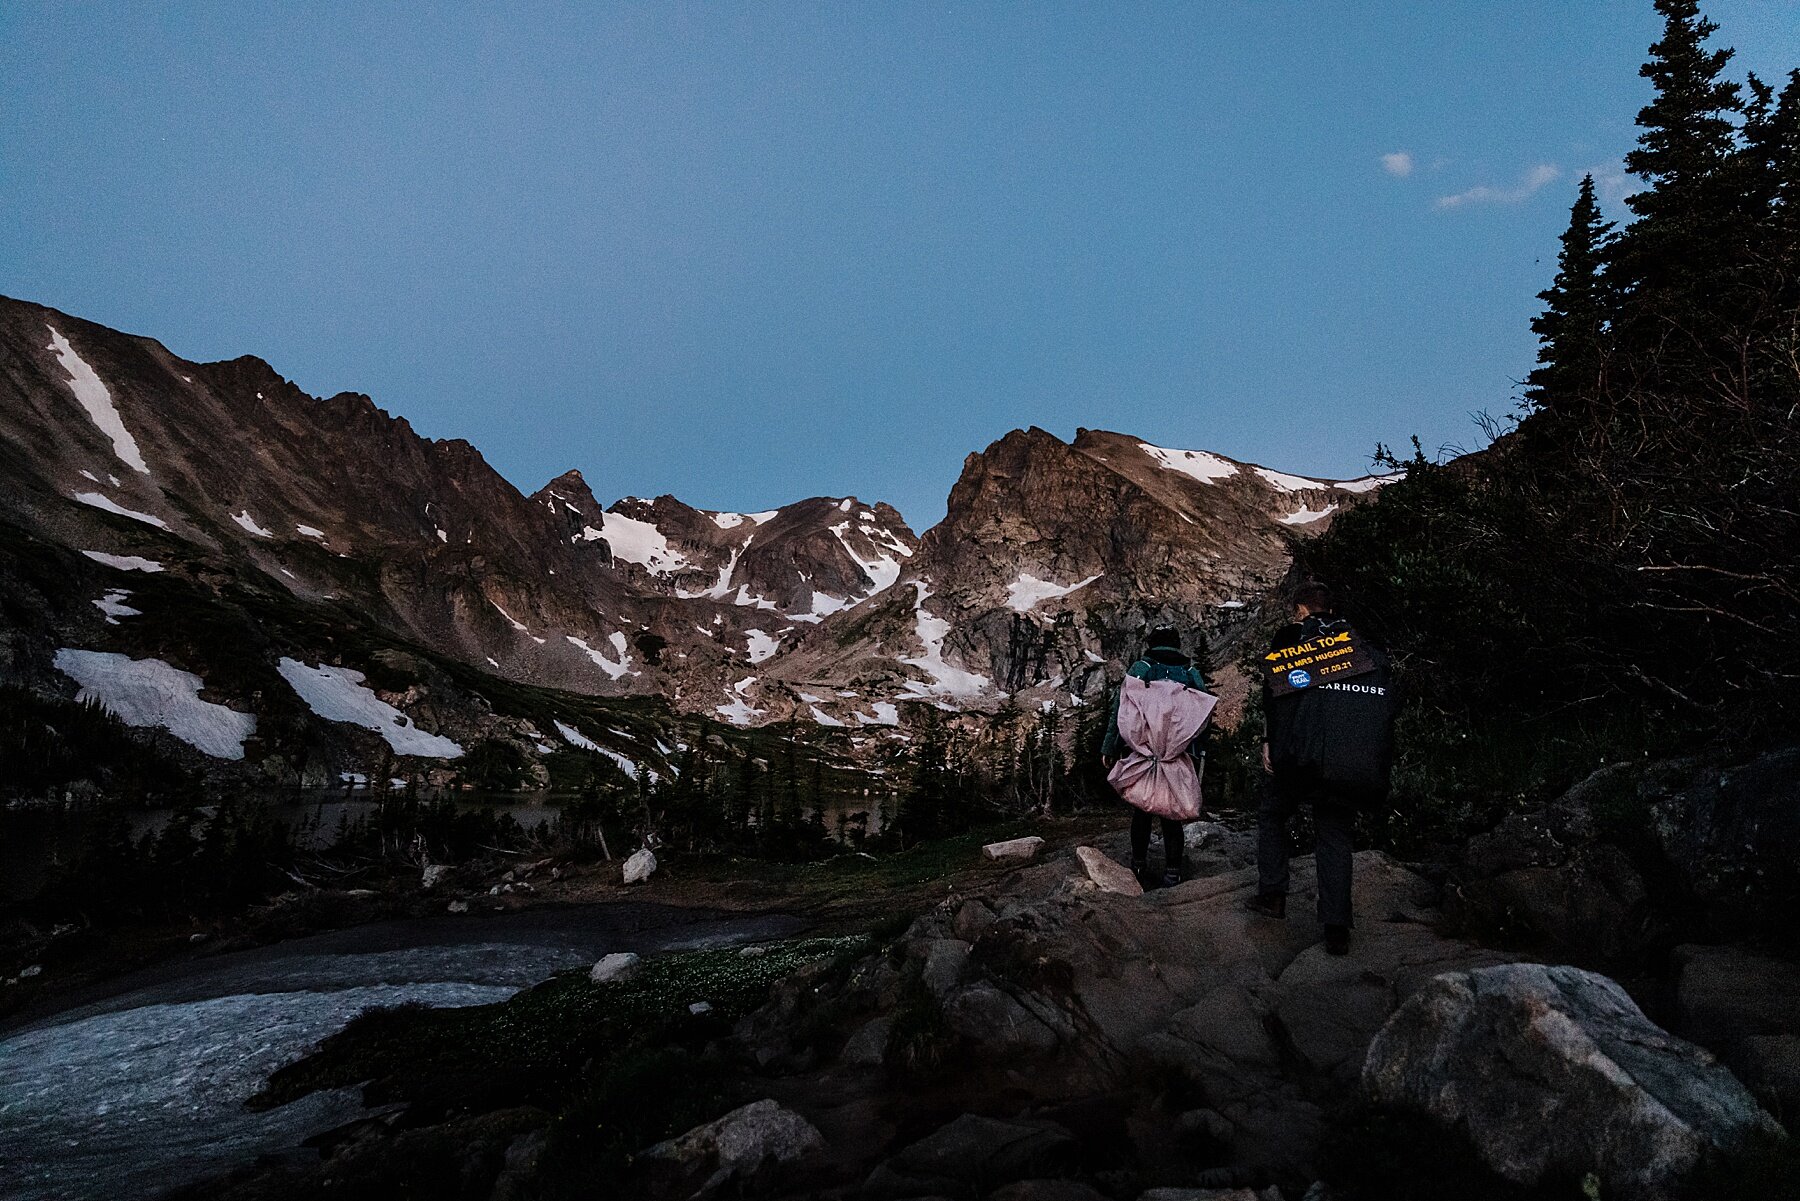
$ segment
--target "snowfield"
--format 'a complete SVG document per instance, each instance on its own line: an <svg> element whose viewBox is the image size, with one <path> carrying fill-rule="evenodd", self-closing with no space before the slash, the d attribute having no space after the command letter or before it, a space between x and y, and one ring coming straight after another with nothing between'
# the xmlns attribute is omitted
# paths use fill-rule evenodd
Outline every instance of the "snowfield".
<svg viewBox="0 0 1800 1201"><path fill-rule="evenodd" d="M287 656L277 666L281 675L316 715L327 720L354 724L382 734L396 754L445 759L461 757L464 749L451 739L417 729L405 714L383 701L364 685L365 675L353 669L324 665L314 668Z"/></svg>
<svg viewBox="0 0 1800 1201"><path fill-rule="evenodd" d="M665 536L654 524L613 512L602 512L600 529L586 526L581 537L589 541L605 538L614 558L638 564L654 575L667 576L691 569L692 565L681 554L670 547Z"/></svg>
<svg viewBox="0 0 1800 1201"><path fill-rule="evenodd" d="M165 521L156 516L125 508L101 494L92 492L73 493L73 498L79 502L116 515L133 519L166 531L170 528Z"/></svg>
<svg viewBox="0 0 1800 1201"><path fill-rule="evenodd" d="M929 613L923 606L930 593L922 582L914 582L915 590L916 633L924 647L923 655L897 659L901 663L918 668L932 677L932 684L926 685L909 680L903 698L929 698L946 696L962 699L973 699L991 690L992 684L987 677L950 664L944 659L942 643L951 629L950 623Z"/></svg>
<svg viewBox="0 0 1800 1201"><path fill-rule="evenodd" d="M640 768L637 762L618 752L606 748L592 741L574 727L560 720L555 720L554 725L565 740L574 747L599 754L615 762L626 775L634 780L640 778ZM659 782L658 774L653 770L645 770L642 777L652 784Z"/></svg>
<svg viewBox="0 0 1800 1201"><path fill-rule="evenodd" d="M256 716L199 699L198 694L205 685L201 678L157 659L134 660L122 654L63 648L55 652L54 665L80 686L76 700L96 702L129 726L161 728L213 758L240 760L244 757L243 741L256 731Z"/></svg>
<svg viewBox="0 0 1800 1201"><path fill-rule="evenodd" d="M125 426L108 389L89 365L79 357L65 337L52 326L46 326L52 336L52 342L45 348L56 352L59 363L69 374L68 386L96 427L110 439L115 453L121 461L140 473L149 474L149 469L134 438Z"/></svg>
<svg viewBox="0 0 1800 1201"><path fill-rule="evenodd" d="M746 635L748 661L753 664L762 662L775 655L781 644L781 639L772 636L760 629L748 629Z"/></svg>
<svg viewBox="0 0 1800 1201"><path fill-rule="evenodd" d="M1225 459L1207 452L1163 448L1140 442L1139 447L1164 468L1185 474L1204 484L1214 484L1238 473L1237 465Z"/></svg>
<svg viewBox="0 0 1800 1201"><path fill-rule="evenodd" d="M617 680L628 674L637 674L631 672L626 639L622 633L614 632L609 639L619 656L617 660L608 659L602 651L591 646L583 639L569 635L565 635L566 640L581 650L613 680Z"/></svg>
<svg viewBox="0 0 1800 1201"><path fill-rule="evenodd" d="M142 615L140 611L123 603L131 596L130 591L116 589L108 592L102 597L92 603L104 613L107 624L119 625L119 618Z"/></svg>
<svg viewBox="0 0 1800 1201"><path fill-rule="evenodd" d="M1022 574L1007 587L1007 607L1019 613L1028 612L1041 602L1066 596L1094 582L1105 573L1096 573L1072 585L1062 585L1040 579L1027 573Z"/></svg>
<svg viewBox="0 0 1800 1201"><path fill-rule="evenodd" d="M1358 479L1336 483L1332 486L1338 489L1357 493L1368 492L1395 481L1403 477L1403 472L1389 475L1363 477Z"/></svg>
<svg viewBox="0 0 1800 1201"><path fill-rule="evenodd" d="M89 550L85 550L81 553L92 560L121 571L140 571L148 573L162 572L164 568L160 562L137 556L125 556Z"/></svg>
<svg viewBox="0 0 1800 1201"><path fill-rule="evenodd" d="M232 515L232 520L243 529L256 536L264 538L273 538L273 533L256 522L247 509L239 513Z"/></svg>
<svg viewBox="0 0 1800 1201"><path fill-rule="evenodd" d="M1321 490L1332 486L1324 482L1275 471L1258 466L1254 472L1273 488L1283 491Z"/></svg>
<svg viewBox="0 0 1800 1201"><path fill-rule="evenodd" d="M1308 524L1319 520L1335 512L1340 506L1336 503L1332 503L1320 510L1314 510L1304 507L1294 513L1284 516L1280 519L1282 523L1292 525Z"/></svg>

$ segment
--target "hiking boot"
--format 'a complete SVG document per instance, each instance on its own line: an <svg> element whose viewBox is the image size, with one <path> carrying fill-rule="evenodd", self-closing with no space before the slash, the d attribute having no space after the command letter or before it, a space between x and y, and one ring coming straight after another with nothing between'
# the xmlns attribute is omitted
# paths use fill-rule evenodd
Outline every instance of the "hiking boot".
<svg viewBox="0 0 1800 1201"><path fill-rule="evenodd" d="M1286 919L1286 895L1278 893L1260 894L1245 904L1245 909L1251 913L1276 919Z"/></svg>
<svg viewBox="0 0 1800 1201"><path fill-rule="evenodd" d="M1336 956L1342 956L1348 954L1350 942L1350 931L1348 926L1342 925L1326 925L1324 946L1327 953Z"/></svg>
<svg viewBox="0 0 1800 1201"><path fill-rule="evenodd" d="M1171 869L1164 872L1160 885L1164 888L1171 888L1179 885L1182 881L1181 872L1177 869Z"/></svg>
<svg viewBox="0 0 1800 1201"><path fill-rule="evenodd" d="M1147 863L1145 859L1133 856L1130 863L1130 870L1133 876L1139 883L1141 887L1147 887L1148 877Z"/></svg>

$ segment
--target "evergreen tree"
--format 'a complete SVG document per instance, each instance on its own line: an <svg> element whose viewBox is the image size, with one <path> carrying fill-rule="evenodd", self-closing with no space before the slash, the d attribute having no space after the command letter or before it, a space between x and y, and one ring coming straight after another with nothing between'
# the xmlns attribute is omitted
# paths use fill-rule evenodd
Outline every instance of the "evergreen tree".
<svg viewBox="0 0 1800 1201"><path fill-rule="evenodd" d="M1696 0L1655 0L1665 22L1663 37L1650 47L1651 58L1639 71L1656 87L1656 96L1636 116L1641 130L1636 147L1625 157L1625 166L1647 186L1626 201L1639 219L1625 230L1615 259L1625 283L1637 293L1634 317L1655 319L1640 329L1640 343L1661 342L1663 321L1684 322L1694 308L1695 292L1707 288L1709 279L1736 265L1726 249L1742 238L1733 236L1737 206L1730 195L1728 164L1738 148L1734 115L1743 111L1739 85L1720 76L1734 52L1730 48L1710 49L1705 45L1718 26L1698 13Z"/></svg>
<svg viewBox="0 0 1800 1201"><path fill-rule="evenodd" d="M1603 386L1607 328L1612 302L1604 265L1614 226L1602 219L1591 174L1583 177L1558 258L1558 271L1550 288L1538 294L1547 307L1531 324L1540 339L1539 366L1529 375L1526 400L1535 407L1569 414L1587 406Z"/></svg>

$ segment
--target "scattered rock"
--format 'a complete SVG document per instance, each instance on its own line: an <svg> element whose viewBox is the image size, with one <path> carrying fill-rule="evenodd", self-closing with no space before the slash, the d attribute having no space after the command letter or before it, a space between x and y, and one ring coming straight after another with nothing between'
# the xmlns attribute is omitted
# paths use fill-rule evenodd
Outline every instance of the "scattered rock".
<svg viewBox="0 0 1800 1201"><path fill-rule="evenodd" d="M421 889L430 890L436 887L444 878L450 869L448 865L427 864L423 869L421 876Z"/></svg>
<svg viewBox="0 0 1800 1201"><path fill-rule="evenodd" d="M1749 1134L1780 1130L1746 1090L1712 1055L1654 1026L1616 982L1573 967L1510 964L1439 975L1400 1007L1369 1046L1362 1077L1365 1091L1377 1102L1421 1110L1448 1128L1462 1128L1480 1157L1498 1174L1528 1185L1553 1172L1579 1178L1592 1171L1624 1196L1665 1197L1710 1147L1732 1147Z"/></svg>
<svg viewBox="0 0 1800 1201"><path fill-rule="evenodd" d="M1035 835L987 844L982 849L983 856L990 860L1031 860L1046 842L1043 838Z"/></svg>
<svg viewBox="0 0 1800 1201"><path fill-rule="evenodd" d="M453 913L467 913L469 910L469 905L467 901L463 900L450 901L447 907L448 912Z"/></svg>
<svg viewBox="0 0 1800 1201"><path fill-rule="evenodd" d="M959 983L971 949L970 943L957 939L937 939L928 943L921 975L922 982L930 993L941 1000Z"/></svg>
<svg viewBox="0 0 1800 1201"><path fill-rule="evenodd" d="M207 933L203 932L198 932L189 936L188 942L192 945L202 943L209 937Z"/></svg>
<svg viewBox="0 0 1800 1201"><path fill-rule="evenodd" d="M1642 949L1653 937L1649 892L1628 856L1616 846L1602 843L1585 848L1557 865L1519 867L1488 878L1467 880L1451 889L1446 910L1456 923L1509 945L1525 941L1552 945L1573 956L1616 962ZM1489 851L1487 860L1507 861L1501 851Z"/></svg>
<svg viewBox="0 0 1800 1201"><path fill-rule="evenodd" d="M839 1061L852 1066L879 1066L885 1061L887 1048L893 1027L893 1017L884 1014L870 1020L856 1030L846 1042L839 1056Z"/></svg>
<svg viewBox="0 0 1800 1201"><path fill-rule="evenodd" d="M627 979L637 971L640 965L640 957L634 952L617 952L606 955L596 962L590 972L590 982L597 984Z"/></svg>
<svg viewBox="0 0 1800 1201"><path fill-rule="evenodd" d="M713 1007L711 1006L710 1002L702 1000L689 1005L688 1010L692 1016L703 1016L712 1012Z"/></svg>
<svg viewBox="0 0 1800 1201"><path fill-rule="evenodd" d="M986 1201L1107 1201L1106 1196L1090 1185L1078 1181L1045 1179L1034 1179L1014 1182L989 1193Z"/></svg>
<svg viewBox="0 0 1800 1201"><path fill-rule="evenodd" d="M501 1170L493 1186L489 1201L522 1201L535 1195L535 1179L548 1139L548 1130L538 1129L519 1135L505 1149Z"/></svg>
<svg viewBox="0 0 1800 1201"><path fill-rule="evenodd" d="M997 921L997 914L980 898L969 898L958 907L951 921L951 932L955 937L972 944Z"/></svg>
<svg viewBox="0 0 1800 1201"><path fill-rule="evenodd" d="M1051 1123L1008 1122L966 1113L877 1166L864 1184L863 1195L875 1198L887 1198L965 1195L971 1188L984 1191L1031 1177L1064 1175L1070 1165L1076 1144L1066 1131Z"/></svg>
<svg viewBox="0 0 1800 1201"><path fill-rule="evenodd" d="M822 1149L825 1143L819 1131L803 1117L767 1098L742 1107L671 1140L653 1146L642 1153L641 1158L662 1160L710 1173L699 1192L707 1193L734 1179L745 1180L770 1165L792 1163Z"/></svg>
<svg viewBox="0 0 1800 1201"><path fill-rule="evenodd" d="M990 983L980 982L957 991L944 1003L943 1016L949 1029L970 1042L982 1058L1008 1063L1026 1055L1049 1053L1059 1044L1058 1034L1024 1007L1020 1002Z"/></svg>
<svg viewBox="0 0 1800 1201"><path fill-rule="evenodd" d="M624 863L622 880L625 885L644 883L657 870L658 864L655 856L647 847L633 853Z"/></svg>
<svg viewBox="0 0 1800 1201"><path fill-rule="evenodd" d="M1229 830L1220 822L1201 820L1187 823L1183 830L1183 839L1186 849L1196 851L1222 845Z"/></svg>
<svg viewBox="0 0 1800 1201"><path fill-rule="evenodd" d="M1757 1093L1781 1112L1800 1112L1800 965L1766 958L1739 947L1679 946L1672 956L1675 971L1675 1024L1682 1034L1713 1050Z"/></svg>
<svg viewBox="0 0 1800 1201"><path fill-rule="evenodd" d="M1095 848L1087 846L1075 847L1075 855L1088 879L1102 891L1129 896L1141 896L1144 892L1142 886L1129 869Z"/></svg>
<svg viewBox="0 0 1800 1201"><path fill-rule="evenodd" d="M762 946L754 945L748 945L741 948L738 952L739 957L744 958L755 958L763 956L767 953L767 948Z"/></svg>

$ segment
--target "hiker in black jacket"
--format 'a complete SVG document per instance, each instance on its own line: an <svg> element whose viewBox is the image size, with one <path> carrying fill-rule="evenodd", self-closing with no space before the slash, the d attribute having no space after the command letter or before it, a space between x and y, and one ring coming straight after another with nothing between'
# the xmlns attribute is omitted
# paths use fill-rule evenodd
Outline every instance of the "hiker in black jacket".
<svg viewBox="0 0 1800 1201"><path fill-rule="evenodd" d="M1384 801L1388 790L1397 702L1388 656L1335 614L1331 593L1322 584L1308 583L1296 595L1296 621L1278 632L1263 663L1262 696L1267 731L1261 755L1268 782L1258 814L1259 891L1249 908L1268 917L1285 918L1289 878L1287 823L1301 804L1311 805L1315 824L1318 912L1326 934L1326 951L1335 955L1347 954L1351 924L1352 833L1356 809Z"/></svg>

